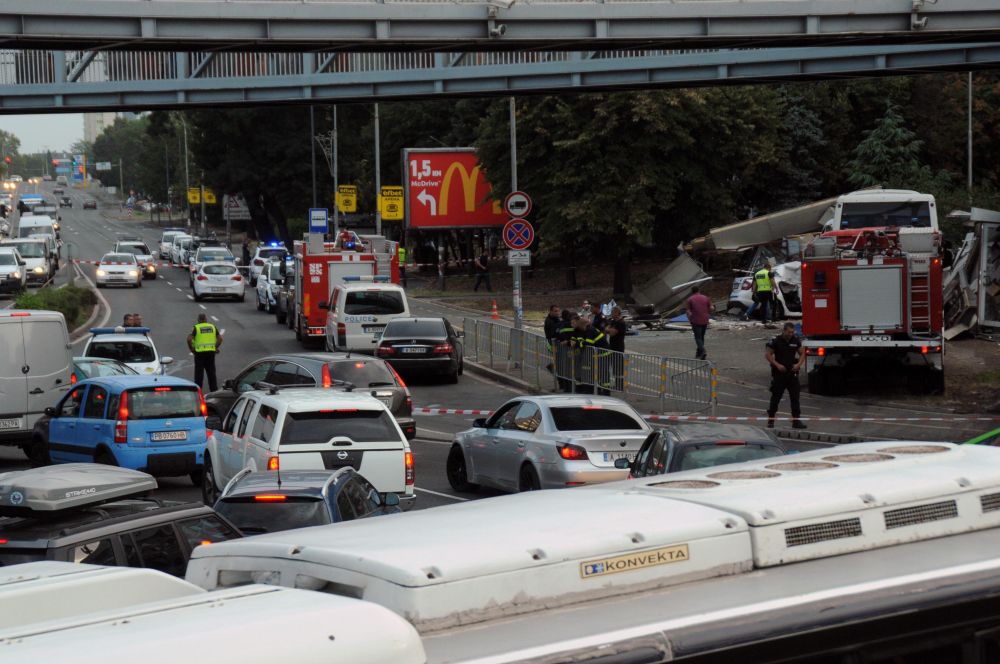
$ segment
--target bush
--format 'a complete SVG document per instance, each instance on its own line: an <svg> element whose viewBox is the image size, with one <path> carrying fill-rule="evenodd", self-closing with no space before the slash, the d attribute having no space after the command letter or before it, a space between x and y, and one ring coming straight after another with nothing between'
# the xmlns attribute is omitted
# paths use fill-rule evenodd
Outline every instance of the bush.
<svg viewBox="0 0 1000 664"><path fill-rule="evenodd" d="M93 307L97 302L95 294L89 289L72 286L66 286L61 288L53 288L47 287L31 292L26 291L16 298L14 308L18 309L59 311L64 315L68 327L71 331L86 320L89 316Z"/></svg>

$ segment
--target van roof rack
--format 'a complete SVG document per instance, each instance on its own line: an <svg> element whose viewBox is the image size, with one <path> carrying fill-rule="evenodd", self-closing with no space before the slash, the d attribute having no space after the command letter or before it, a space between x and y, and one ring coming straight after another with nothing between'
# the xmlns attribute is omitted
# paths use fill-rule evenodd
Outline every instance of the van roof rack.
<svg viewBox="0 0 1000 664"><path fill-rule="evenodd" d="M113 500L141 495L156 489L158 485L155 478L143 472L119 467L88 463L63 464L0 474L0 516L27 517L57 516L67 510L93 506Z"/></svg>

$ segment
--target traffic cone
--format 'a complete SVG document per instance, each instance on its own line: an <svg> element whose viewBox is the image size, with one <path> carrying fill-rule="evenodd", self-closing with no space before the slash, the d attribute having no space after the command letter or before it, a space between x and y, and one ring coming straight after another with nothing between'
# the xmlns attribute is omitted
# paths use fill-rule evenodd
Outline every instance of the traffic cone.
<svg viewBox="0 0 1000 664"><path fill-rule="evenodd" d="M493 299L492 301L491 320L500 320L500 317L498 311L496 299Z"/></svg>

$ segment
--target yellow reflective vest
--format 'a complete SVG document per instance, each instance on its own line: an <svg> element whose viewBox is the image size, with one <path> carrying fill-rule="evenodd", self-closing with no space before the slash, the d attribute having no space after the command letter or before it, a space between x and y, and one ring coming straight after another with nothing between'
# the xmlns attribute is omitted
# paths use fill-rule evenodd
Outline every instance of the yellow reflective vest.
<svg viewBox="0 0 1000 664"><path fill-rule="evenodd" d="M199 323L194 326L194 333L193 340L194 352L215 352L217 348L217 331L214 324L205 322L207 323Z"/></svg>
<svg viewBox="0 0 1000 664"><path fill-rule="evenodd" d="M768 268L763 268L754 274L754 278L757 286L757 292L769 292L773 290Z"/></svg>

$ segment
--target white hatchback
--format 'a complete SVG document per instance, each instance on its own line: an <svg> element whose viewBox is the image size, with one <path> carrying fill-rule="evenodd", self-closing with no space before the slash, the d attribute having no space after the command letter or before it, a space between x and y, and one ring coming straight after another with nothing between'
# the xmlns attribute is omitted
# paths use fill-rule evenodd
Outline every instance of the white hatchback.
<svg viewBox="0 0 1000 664"><path fill-rule="evenodd" d="M242 302L245 296L245 280L234 263L226 262L207 262L202 264L192 280L192 289L195 300L200 301L206 298L233 298Z"/></svg>
<svg viewBox="0 0 1000 664"><path fill-rule="evenodd" d="M174 358L167 356L160 356L152 340L148 335L149 328L141 327L131 328L118 327L114 328L91 328L92 337L88 340L83 355L87 357L97 357L116 360L125 364L140 374L147 375L165 374L165 365L172 363Z"/></svg>

